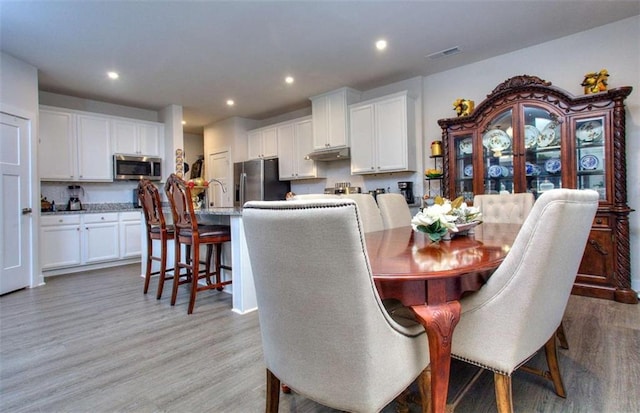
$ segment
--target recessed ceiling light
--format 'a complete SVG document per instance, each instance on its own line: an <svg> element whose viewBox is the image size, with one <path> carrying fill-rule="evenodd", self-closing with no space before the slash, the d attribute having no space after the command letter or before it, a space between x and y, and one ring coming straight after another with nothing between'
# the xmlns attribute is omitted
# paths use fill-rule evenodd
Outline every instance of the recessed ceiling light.
<svg viewBox="0 0 640 413"><path fill-rule="evenodd" d="M182 122L182 125L186 125L186 121L184 119Z"/></svg>
<svg viewBox="0 0 640 413"><path fill-rule="evenodd" d="M387 46L387 41L383 39L376 41L375 45L378 50L385 50Z"/></svg>
<svg viewBox="0 0 640 413"><path fill-rule="evenodd" d="M235 103L234 100L230 99L229 98L226 102L227 105L230 106L234 106Z"/></svg>
<svg viewBox="0 0 640 413"><path fill-rule="evenodd" d="M118 73L114 71L109 71L111 72L107 72L107 76L111 79L115 79L114 80L119 78L119 74Z"/></svg>
<svg viewBox="0 0 640 413"><path fill-rule="evenodd" d="M290 84L294 83L294 78L292 76L288 76L285 78L285 82L288 84Z"/></svg>

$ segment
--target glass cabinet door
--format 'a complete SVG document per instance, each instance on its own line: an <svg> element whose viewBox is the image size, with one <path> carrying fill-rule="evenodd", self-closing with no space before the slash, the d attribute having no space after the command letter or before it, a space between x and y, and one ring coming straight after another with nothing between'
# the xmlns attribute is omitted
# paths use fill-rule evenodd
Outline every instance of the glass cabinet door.
<svg viewBox="0 0 640 413"><path fill-rule="evenodd" d="M501 113L492 120L485 129L482 136L483 152L483 181L485 194L510 193L515 192L514 183L513 146L513 108Z"/></svg>
<svg viewBox="0 0 640 413"><path fill-rule="evenodd" d="M607 199L606 170L604 137L605 133L604 129L606 124L604 116L590 118L578 119L575 123L575 140L577 167L577 189L595 189L600 195L600 199L603 200Z"/></svg>
<svg viewBox="0 0 640 413"><path fill-rule="evenodd" d="M455 148L454 168L455 172L455 190L456 192L454 197L463 196L466 202L472 202L474 193L473 190L473 133L468 133L453 137L453 148Z"/></svg>
<svg viewBox="0 0 640 413"><path fill-rule="evenodd" d="M540 107L524 105L524 124L523 128L525 161L524 170L526 177L526 191L531 192L537 197L542 193L551 189L562 187L561 136L561 127L556 115Z"/></svg>

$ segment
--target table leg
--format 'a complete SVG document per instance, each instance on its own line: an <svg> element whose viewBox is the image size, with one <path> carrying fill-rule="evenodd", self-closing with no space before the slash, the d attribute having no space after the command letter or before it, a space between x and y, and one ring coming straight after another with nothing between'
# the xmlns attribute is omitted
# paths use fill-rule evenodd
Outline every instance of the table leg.
<svg viewBox="0 0 640 413"><path fill-rule="evenodd" d="M456 301L433 305L419 305L411 306L418 320L426 330L430 354L431 374L431 405L433 413L444 413L446 410L446 405L450 371L451 342L454 329L460 318L460 303Z"/></svg>

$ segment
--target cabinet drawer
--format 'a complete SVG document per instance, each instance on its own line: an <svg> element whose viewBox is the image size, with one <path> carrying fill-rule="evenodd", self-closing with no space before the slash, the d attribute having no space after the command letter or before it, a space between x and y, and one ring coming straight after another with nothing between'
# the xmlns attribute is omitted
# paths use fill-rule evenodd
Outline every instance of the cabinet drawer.
<svg viewBox="0 0 640 413"><path fill-rule="evenodd" d="M597 216L594 218L593 225L595 227L608 227L610 226L609 221L609 216Z"/></svg>
<svg viewBox="0 0 640 413"><path fill-rule="evenodd" d="M118 222L118 214L116 211L115 213L93 214L88 214L84 216L84 223L86 224L106 222Z"/></svg>
<svg viewBox="0 0 640 413"><path fill-rule="evenodd" d="M140 221L142 218L141 212L135 211L131 211L133 212L121 212L120 215L120 220L125 221Z"/></svg>
<svg viewBox="0 0 640 413"><path fill-rule="evenodd" d="M64 225L71 225L80 223L80 215L50 215L46 216L42 216L40 222L40 226Z"/></svg>

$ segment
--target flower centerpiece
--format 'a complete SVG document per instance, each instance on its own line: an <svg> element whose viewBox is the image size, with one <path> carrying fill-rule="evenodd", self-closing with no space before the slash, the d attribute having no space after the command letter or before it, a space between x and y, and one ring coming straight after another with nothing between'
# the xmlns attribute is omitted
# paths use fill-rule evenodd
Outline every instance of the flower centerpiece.
<svg viewBox="0 0 640 413"><path fill-rule="evenodd" d="M463 230L468 230L481 222L482 215L477 207L469 207L461 196L451 201L445 198L437 196L433 205L423 209L413 217L411 223L414 230L426 233L432 242L437 242L443 239L449 239L451 233L456 233Z"/></svg>

